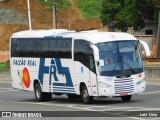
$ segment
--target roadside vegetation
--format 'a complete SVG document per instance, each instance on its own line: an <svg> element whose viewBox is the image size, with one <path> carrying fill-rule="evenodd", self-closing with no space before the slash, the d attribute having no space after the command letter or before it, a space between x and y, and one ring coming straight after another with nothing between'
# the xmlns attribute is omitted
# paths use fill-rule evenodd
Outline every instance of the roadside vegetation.
<svg viewBox="0 0 160 120"><path fill-rule="evenodd" d="M96 18L97 16L97 19L100 15L100 13L101 5L103 0L75 0L75 1L77 4L79 8L82 12L85 18L88 19ZM56 0L56 5L57 9L65 9L71 6L71 0ZM51 0L35 0L38 2L45 5L47 7L45 8L52 9L53 7L53 1Z"/></svg>
<svg viewBox="0 0 160 120"><path fill-rule="evenodd" d="M101 16L100 15L101 5L102 7L101 3L102 5L103 0L76 0L76 2L79 8L82 12L85 18L90 19L97 17Z"/></svg>
<svg viewBox="0 0 160 120"><path fill-rule="evenodd" d="M100 19L103 25L111 25L120 30L125 32L130 28L132 27L135 30L139 30L144 28L145 26L146 21L151 21L158 22L158 15L160 8L160 2L157 0L56 0L57 9L64 9L68 8L73 4L71 3L76 3L78 7L78 8L82 13L84 17L84 18L89 19L96 18ZM45 4L46 7L50 9L52 9L53 5L53 0L35 0L38 2Z"/></svg>
<svg viewBox="0 0 160 120"><path fill-rule="evenodd" d="M5 62L0 62L0 71L6 70L10 70L8 69L10 68L9 61Z"/></svg>
<svg viewBox="0 0 160 120"><path fill-rule="evenodd" d="M56 5L57 9L65 9L71 6L70 1L71 0L56 0ZM52 9L53 7L53 0L36 0L36 1L45 5L47 7L45 8Z"/></svg>

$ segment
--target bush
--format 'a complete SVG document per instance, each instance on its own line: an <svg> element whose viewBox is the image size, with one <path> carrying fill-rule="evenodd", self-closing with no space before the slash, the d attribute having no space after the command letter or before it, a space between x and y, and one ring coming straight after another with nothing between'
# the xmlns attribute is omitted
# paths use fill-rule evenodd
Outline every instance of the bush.
<svg viewBox="0 0 160 120"><path fill-rule="evenodd" d="M8 62L0 62L0 70L8 70L10 67L10 61L6 61Z"/></svg>
<svg viewBox="0 0 160 120"><path fill-rule="evenodd" d="M97 17L99 17L100 13L101 5L103 0L76 0L77 3L80 9L83 13L86 18L89 19Z"/></svg>

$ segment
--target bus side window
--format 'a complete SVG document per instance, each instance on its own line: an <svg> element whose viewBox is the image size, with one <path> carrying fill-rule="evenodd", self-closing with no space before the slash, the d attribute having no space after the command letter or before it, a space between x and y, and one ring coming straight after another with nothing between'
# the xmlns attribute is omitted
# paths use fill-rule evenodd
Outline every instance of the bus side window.
<svg viewBox="0 0 160 120"><path fill-rule="evenodd" d="M84 40L80 40L76 39L74 43L74 59L75 61L79 61L80 62L92 71L95 72L95 68L94 61L93 51L90 47L90 43L89 42Z"/></svg>
<svg viewBox="0 0 160 120"><path fill-rule="evenodd" d="M95 64L94 60L93 49L89 47L88 55L89 57L89 66L90 70L94 72L95 74L96 72Z"/></svg>

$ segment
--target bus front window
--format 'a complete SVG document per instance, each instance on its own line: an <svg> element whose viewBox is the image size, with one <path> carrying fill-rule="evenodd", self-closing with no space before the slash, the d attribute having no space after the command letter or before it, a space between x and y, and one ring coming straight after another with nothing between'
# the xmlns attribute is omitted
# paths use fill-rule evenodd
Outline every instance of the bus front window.
<svg viewBox="0 0 160 120"><path fill-rule="evenodd" d="M141 58L140 51L139 53L138 41L133 41L130 40L126 41L117 41L101 43L98 43L97 46L99 50L100 60L101 64L100 69L100 74L103 76L107 76L124 75L128 75L137 74L143 72L143 70Z"/></svg>

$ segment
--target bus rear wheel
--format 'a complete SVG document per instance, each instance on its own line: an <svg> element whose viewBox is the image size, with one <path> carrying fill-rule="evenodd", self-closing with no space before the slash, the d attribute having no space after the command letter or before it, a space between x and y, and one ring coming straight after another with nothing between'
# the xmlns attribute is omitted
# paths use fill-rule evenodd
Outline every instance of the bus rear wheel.
<svg viewBox="0 0 160 120"><path fill-rule="evenodd" d="M128 95L126 96L121 96L122 101L125 102L129 102L131 99L132 95Z"/></svg>
<svg viewBox="0 0 160 120"><path fill-rule="evenodd" d="M93 96L89 96L88 90L87 89L85 85L83 85L81 89L81 98L83 102L83 103L88 104L92 103L93 101Z"/></svg>
<svg viewBox="0 0 160 120"><path fill-rule="evenodd" d="M39 102L46 101L50 101L52 97L52 95L53 94L49 93L42 92L41 87L39 83L36 83L34 87L34 91L36 100Z"/></svg>

